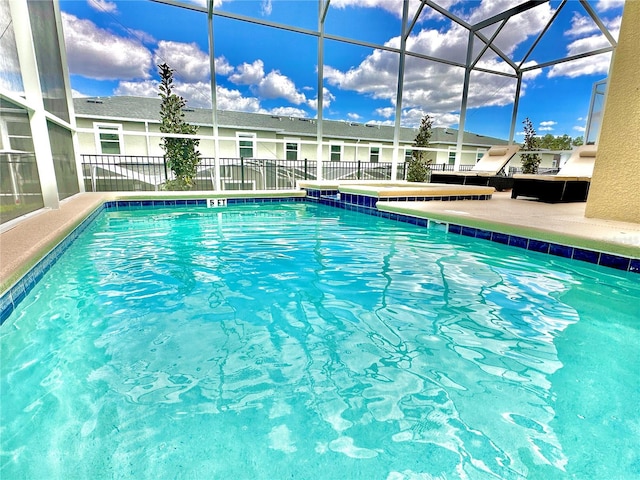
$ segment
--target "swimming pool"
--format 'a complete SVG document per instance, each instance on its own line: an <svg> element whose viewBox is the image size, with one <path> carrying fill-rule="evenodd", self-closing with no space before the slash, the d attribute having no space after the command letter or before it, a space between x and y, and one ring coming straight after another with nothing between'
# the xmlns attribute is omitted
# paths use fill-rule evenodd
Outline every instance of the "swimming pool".
<svg viewBox="0 0 640 480"><path fill-rule="evenodd" d="M424 228L312 203L237 206L225 208L140 209L102 212L19 305L1 328L1 477L5 478L369 478L632 478L640 475L638 453L638 302L640 291L636 275L447 233L439 228Z"/></svg>

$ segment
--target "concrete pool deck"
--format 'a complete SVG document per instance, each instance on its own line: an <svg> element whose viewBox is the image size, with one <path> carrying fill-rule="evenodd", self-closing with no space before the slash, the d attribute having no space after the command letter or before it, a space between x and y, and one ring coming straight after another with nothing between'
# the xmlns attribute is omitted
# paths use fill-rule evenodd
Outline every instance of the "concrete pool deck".
<svg viewBox="0 0 640 480"><path fill-rule="evenodd" d="M584 217L586 203L549 204L523 199L511 199L508 192L494 192L492 199L483 201L464 200L443 202L436 201L422 202L381 202L380 210L406 214L439 221L534 238L640 259L640 224L612 221ZM0 235L0 292L4 292L41 258L67 235L85 218L105 201L116 199L166 198L167 192L111 193L85 193L76 195L62 202L59 210L41 210L18 222L4 226ZM171 196L183 198L250 197L288 197L305 195L301 191L263 192L226 192L218 194L213 192L172 192Z"/></svg>

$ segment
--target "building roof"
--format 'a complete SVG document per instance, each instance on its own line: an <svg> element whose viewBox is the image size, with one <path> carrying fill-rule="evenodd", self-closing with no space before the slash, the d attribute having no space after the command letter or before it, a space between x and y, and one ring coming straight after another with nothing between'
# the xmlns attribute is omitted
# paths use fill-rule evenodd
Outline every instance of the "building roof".
<svg viewBox="0 0 640 480"><path fill-rule="evenodd" d="M73 98L76 117L84 117L126 121L144 121L160 123L160 98L124 96ZM280 136L317 136L315 119L233 111L218 111L218 127L241 130L277 132ZM359 139L368 142L393 142L395 128L391 126L355 122L328 120L324 119L323 124L323 136L332 138ZM188 106L184 109L186 121L194 125L203 126L212 126L212 109L190 108ZM506 140L465 132L463 138L464 146L487 146L508 144ZM456 144L458 131L450 128L434 127L432 131L431 144ZM399 141L405 145L413 143L419 129L401 127Z"/></svg>

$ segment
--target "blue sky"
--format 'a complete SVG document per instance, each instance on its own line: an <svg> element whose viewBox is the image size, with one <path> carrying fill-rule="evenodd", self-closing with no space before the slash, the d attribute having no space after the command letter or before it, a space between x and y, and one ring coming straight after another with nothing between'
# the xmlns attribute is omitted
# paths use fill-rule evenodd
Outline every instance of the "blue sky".
<svg viewBox="0 0 640 480"><path fill-rule="evenodd" d="M75 96L103 96L120 95L157 96L157 64L166 62L175 70L176 91L193 107L211 107L206 14L144 0L60 0L71 81ZM317 87L318 43L316 37L218 16L214 17L217 100L220 109L309 117L317 117ZM399 55L395 52L328 39L324 43L324 118L393 125L395 118ZM523 118L530 117L538 134L579 136L583 135L593 83L607 77L611 55L607 53L530 71L524 75L516 129L520 133ZM424 114L431 115L436 126L458 127L464 69L414 56L406 57L401 125L416 127ZM379 45L398 47L403 0L332 0L326 17L324 34ZM526 65L536 65L610 45L580 2L569 0L554 20L545 35L526 60ZM516 80L500 75L476 72L472 73L465 130L508 139ZM424 8L407 40L408 51L464 64L467 48L468 31L429 7ZM318 0L216 0L216 10L314 31L318 28ZM511 18L496 37L497 46L518 65L561 2L552 1ZM473 24L522 2L515 0L437 1L464 21ZM616 39L624 2L612 0L593 0L588 3ZM492 71L514 71L492 51L486 51L477 65ZM408 13L411 19L420 2L411 0ZM494 31L491 26L481 32L490 38ZM477 54L484 44L476 40L474 50ZM204 0L187 0L195 5L204 5Z"/></svg>

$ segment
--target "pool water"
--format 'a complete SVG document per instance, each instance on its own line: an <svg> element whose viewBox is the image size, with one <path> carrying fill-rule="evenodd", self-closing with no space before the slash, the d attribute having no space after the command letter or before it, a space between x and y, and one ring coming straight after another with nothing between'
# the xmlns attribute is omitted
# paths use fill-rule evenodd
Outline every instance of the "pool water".
<svg viewBox="0 0 640 480"><path fill-rule="evenodd" d="M103 212L81 235L0 328L1 355L0 478L15 479L458 479L595 479L627 479L640 477L639 439L640 293L639 276L447 233L438 227L428 229L319 205L299 203L229 207L224 209L147 209Z"/></svg>

